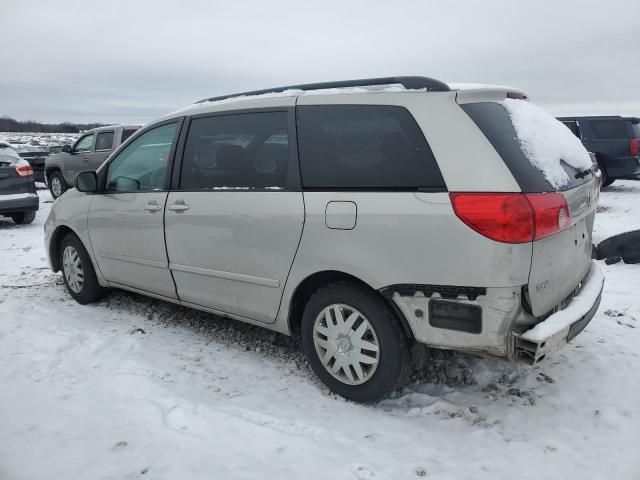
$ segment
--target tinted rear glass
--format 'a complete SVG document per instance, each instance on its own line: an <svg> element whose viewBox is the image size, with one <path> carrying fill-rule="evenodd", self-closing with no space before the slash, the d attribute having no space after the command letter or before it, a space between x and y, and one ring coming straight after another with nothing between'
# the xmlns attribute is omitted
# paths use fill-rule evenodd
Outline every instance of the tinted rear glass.
<svg viewBox="0 0 640 480"><path fill-rule="evenodd" d="M445 185L435 159L420 129L411 115L405 108L393 106L348 105L299 106L298 111L302 179L304 188L319 189L421 189L445 191Z"/></svg>
<svg viewBox="0 0 640 480"><path fill-rule="evenodd" d="M281 189L287 187L287 175L290 157L289 152L288 118L286 112L257 112L250 113L219 115L193 119L190 126L184 153L181 174L180 188L188 190L245 188L250 189Z"/></svg>
<svg viewBox="0 0 640 480"><path fill-rule="evenodd" d="M627 128L626 121L619 119L612 119L606 120L590 120L590 126L593 133L598 139L621 139L628 138L629 134Z"/></svg>
<svg viewBox="0 0 640 480"><path fill-rule="evenodd" d="M525 156L518 141L515 129L507 111L503 106L495 102L482 102L459 105L467 113L480 129L501 157L511 172L523 192L530 193L556 191L545 178L542 172L533 166ZM560 190L568 190L585 183L593 177L591 173L583 174L564 162L563 166L571 181Z"/></svg>

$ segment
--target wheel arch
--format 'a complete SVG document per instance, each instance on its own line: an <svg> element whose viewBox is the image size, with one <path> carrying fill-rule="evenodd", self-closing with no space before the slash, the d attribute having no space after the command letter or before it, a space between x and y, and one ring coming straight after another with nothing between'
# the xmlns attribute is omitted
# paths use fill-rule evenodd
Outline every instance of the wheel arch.
<svg viewBox="0 0 640 480"><path fill-rule="evenodd" d="M292 336L299 337L303 311L309 299L316 291L324 286L334 283L344 282L359 285L381 299L385 304L389 305L400 323L404 332L409 340L414 340L414 335L406 319L397 307L393 301L383 295L366 282L354 275L338 270L322 270L309 275L298 284L293 293L289 302L287 320L288 330Z"/></svg>
<svg viewBox="0 0 640 480"><path fill-rule="evenodd" d="M60 245L64 237L69 233L72 233L81 240L81 238L73 229L66 225L59 225L54 231L51 236L51 239L49 243L49 257L51 261L52 271L57 272L61 270L60 257Z"/></svg>
<svg viewBox="0 0 640 480"><path fill-rule="evenodd" d="M64 179L64 175L62 173L61 168L57 165L48 165L50 166L45 166L45 177L48 183L50 175L57 171L58 172L60 172Z"/></svg>

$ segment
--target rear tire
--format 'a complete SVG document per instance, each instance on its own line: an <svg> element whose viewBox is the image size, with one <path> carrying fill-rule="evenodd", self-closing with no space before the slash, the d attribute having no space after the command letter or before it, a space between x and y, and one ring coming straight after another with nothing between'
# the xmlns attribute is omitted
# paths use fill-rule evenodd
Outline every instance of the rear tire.
<svg viewBox="0 0 640 480"><path fill-rule="evenodd" d="M55 199L62 195L66 191L68 187L60 171L54 171L49 175L48 179L48 183L49 189L53 198Z"/></svg>
<svg viewBox="0 0 640 480"><path fill-rule="evenodd" d="M35 219L36 215L36 211L27 211L23 212L17 213L11 215L12 220L17 224L28 224L32 223Z"/></svg>
<svg viewBox="0 0 640 480"><path fill-rule="evenodd" d="M80 239L74 233L69 233L63 239L60 245L59 252L64 282L67 289L71 295L78 303L83 304L92 303L104 297L108 290L99 285L95 271L90 258Z"/></svg>
<svg viewBox="0 0 640 480"><path fill-rule="evenodd" d="M309 364L321 381L334 392L350 400L367 403L379 401L402 384L408 371L410 355L408 341L395 314L386 302L373 292L354 284L339 282L322 287L311 296L305 308L301 325L302 346Z"/></svg>

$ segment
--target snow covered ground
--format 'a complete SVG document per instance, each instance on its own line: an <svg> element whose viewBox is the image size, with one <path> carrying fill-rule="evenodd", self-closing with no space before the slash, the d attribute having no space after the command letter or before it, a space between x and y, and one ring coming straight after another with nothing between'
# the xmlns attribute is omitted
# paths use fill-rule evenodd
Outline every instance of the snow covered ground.
<svg viewBox="0 0 640 480"><path fill-rule="evenodd" d="M425 359L424 368L407 388L377 406L359 406L332 395L313 377L297 347L284 336L125 292L115 292L97 305L79 306L66 294L59 275L48 271L43 244L43 223L51 204L47 190L40 190L41 208L34 224L22 227L0 217L0 480L45 479L210 479L214 478L379 479L440 479L565 478L638 480L640 473L640 265L601 265L606 275L605 293L599 312L587 329L566 348L534 368L437 351ZM596 241L640 226L640 182L617 182L602 194L595 230Z"/></svg>

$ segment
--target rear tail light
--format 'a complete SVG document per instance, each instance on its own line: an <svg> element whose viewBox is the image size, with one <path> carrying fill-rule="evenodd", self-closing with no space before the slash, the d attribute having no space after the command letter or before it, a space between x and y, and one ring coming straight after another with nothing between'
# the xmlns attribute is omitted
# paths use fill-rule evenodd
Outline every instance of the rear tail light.
<svg viewBox="0 0 640 480"><path fill-rule="evenodd" d="M639 150L638 147L638 138L631 138L630 141L629 151L630 155L634 156L638 155Z"/></svg>
<svg viewBox="0 0 640 480"><path fill-rule="evenodd" d="M22 165L15 167L16 173L21 177L29 177L33 175L33 171L32 167L28 164L26 165Z"/></svg>
<svg viewBox="0 0 640 480"><path fill-rule="evenodd" d="M550 236L563 230L570 226L570 215L566 201L563 194L559 193L538 193L536 194L525 194L525 196L533 208L534 213L535 233L534 240L538 240Z"/></svg>
<svg viewBox="0 0 640 480"><path fill-rule="evenodd" d="M570 215L564 196L560 193L539 193L533 194L511 193L449 193L455 213L468 226L485 237L504 243L525 243L541 239L559 232L570 226Z"/></svg>

